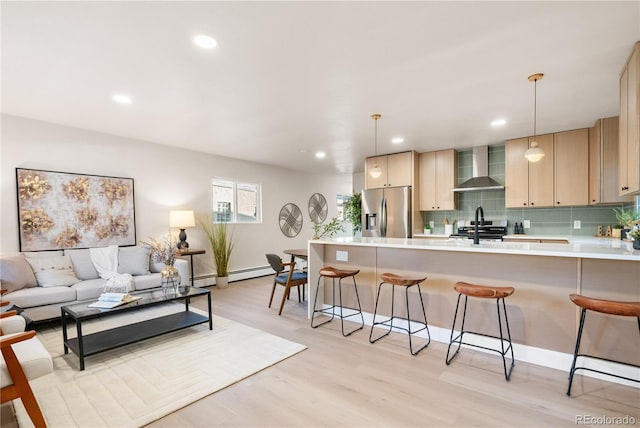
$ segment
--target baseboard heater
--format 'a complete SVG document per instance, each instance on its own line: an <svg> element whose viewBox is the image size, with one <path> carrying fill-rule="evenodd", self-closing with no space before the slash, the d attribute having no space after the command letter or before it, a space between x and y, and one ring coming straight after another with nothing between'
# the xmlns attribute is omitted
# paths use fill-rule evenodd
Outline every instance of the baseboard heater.
<svg viewBox="0 0 640 428"><path fill-rule="evenodd" d="M273 275L274 271L269 265L231 271L229 277L229 282L261 277L264 276ZM216 274L209 274L207 275L202 275L194 277L194 284L197 286L207 286L214 285L216 276Z"/></svg>

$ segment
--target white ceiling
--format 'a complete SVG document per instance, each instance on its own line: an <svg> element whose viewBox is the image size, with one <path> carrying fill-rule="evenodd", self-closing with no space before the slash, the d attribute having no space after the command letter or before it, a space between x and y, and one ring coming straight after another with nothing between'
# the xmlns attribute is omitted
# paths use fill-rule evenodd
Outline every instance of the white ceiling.
<svg viewBox="0 0 640 428"><path fill-rule="evenodd" d="M597 118L618 115L618 77L635 41L640 40L640 2L209 2L1 2L2 64L2 112L81 128L314 173L349 173L363 170L363 159L374 154L374 112L383 114L378 124L378 154L412 149L422 151L500 143L508 139L532 134L534 85L526 77L541 71L546 77L538 83L538 134L590 126ZM220 45L211 52L192 45L192 36L203 33L215 37ZM131 95L133 104L126 106L115 104L110 97L119 91ZM501 129L493 129L488 122L504 117L509 123ZM390 141L393 136L404 136L405 144L393 145ZM328 154L322 161L313 156L318 149Z"/></svg>

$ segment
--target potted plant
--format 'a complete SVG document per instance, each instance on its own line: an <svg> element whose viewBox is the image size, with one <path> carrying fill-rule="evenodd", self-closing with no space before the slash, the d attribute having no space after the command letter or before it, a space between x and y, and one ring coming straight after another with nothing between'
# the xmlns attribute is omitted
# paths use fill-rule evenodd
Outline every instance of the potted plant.
<svg viewBox="0 0 640 428"><path fill-rule="evenodd" d="M212 249L213 259L216 266L216 286L220 288L224 288L228 287L229 267L230 260L235 243L233 237L233 231L228 231L228 224L224 222L215 222L209 219L203 218L199 218L198 223L205 233L210 243Z"/></svg>
<svg viewBox="0 0 640 428"><path fill-rule="evenodd" d="M432 229L431 225L427 223L427 224L424 225L424 234L426 235L430 235L432 233Z"/></svg>
<svg viewBox="0 0 640 428"><path fill-rule="evenodd" d="M313 227L314 233L313 240L318 240L324 238L331 238L338 232L345 231L340 221L334 216L328 223L313 223Z"/></svg>
<svg viewBox="0 0 640 428"><path fill-rule="evenodd" d="M640 250L640 227L636 227L627 233L627 238L632 240L633 242L633 249Z"/></svg>
<svg viewBox="0 0 640 428"><path fill-rule="evenodd" d="M640 213L638 213L633 210L626 210L623 208L613 208L618 222L621 227L621 232L620 239L626 239L626 233L635 225L640 223Z"/></svg>
<svg viewBox="0 0 640 428"><path fill-rule="evenodd" d="M359 231L361 231L362 227L361 223L362 217L362 204L361 193L356 193L354 192L353 196L344 203L344 212L346 220L353 224L353 231L354 235Z"/></svg>

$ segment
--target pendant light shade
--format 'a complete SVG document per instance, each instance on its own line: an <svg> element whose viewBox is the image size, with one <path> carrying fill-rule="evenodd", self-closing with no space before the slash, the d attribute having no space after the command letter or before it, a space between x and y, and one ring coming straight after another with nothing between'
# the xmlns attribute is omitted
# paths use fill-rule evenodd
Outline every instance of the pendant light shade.
<svg viewBox="0 0 640 428"><path fill-rule="evenodd" d="M382 116L379 114L374 114L371 116L374 121L375 125L374 138L374 156L378 157L377 156L377 120ZM369 171L369 175L373 178L379 178L382 174L382 170L378 164L377 159L375 164Z"/></svg>
<svg viewBox="0 0 640 428"><path fill-rule="evenodd" d="M544 75L541 73L530 75L527 80L534 82L534 126L533 141L532 141L529 149L525 153L525 158L530 162L537 162L541 160L545 155L543 150L539 146L536 140L537 108L537 81L541 79Z"/></svg>

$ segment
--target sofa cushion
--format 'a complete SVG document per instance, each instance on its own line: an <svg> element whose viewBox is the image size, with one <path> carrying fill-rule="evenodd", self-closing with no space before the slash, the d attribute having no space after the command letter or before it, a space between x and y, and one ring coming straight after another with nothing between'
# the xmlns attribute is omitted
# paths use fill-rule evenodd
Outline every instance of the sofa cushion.
<svg viewBox="0 0 640 428"><path fill-rule="evenodd" d="M69 286L78 282L79 280L74 273L72 264L69 256L56 256L47 258L42 257L32 258L26 258L32 268L39 286L44 287Z"/></svg>
<svg viewBox="0 0 640 428"><path fill-rule="evenodd" d="M103 289L107 282L108 281L104 279L98 278L99 279L94 279L82 281L75 284L70 288L76 289L76 298L78 301L94 299L97 299L103 291Z"/></svg>
<svg viewBox="0 0 640 428"><path fill-rule="evenodd" d="M161 277L159 273L151 273L153 274L134 276L134 285L136 291L143 290L160 287L161 285Z"/></svg>
<svg viewBox="0 0 640 428"><path fill-rule="evenodd" d="M68 249L64 250L64 254L70 257L76 277L81 280L95 279L99 278L99 274L95 267L91 258L90 249Z"/></svg>
<svg viewBox="0 0 640 428"><path fill-rule="evenodd" d="M28 287L11 293L10 298L12 303L23 308L28 308L38 306L60 303L70 303L76 300L76 290L72 287L60 286L58 287Z"/></svg>
<svg viewBox="0 0 640 428"><path fill-rule="evenodd" d="M150 264L150 248L146 247L135 246L133 247L123 247L119 248L118 259L118 273L127 273L133 275L148 275L150 272L149 268Z"/></svg>
<svg viewBox="0 0 640 428"><path fill-rule="evenodd" d="M37 282L33 272L24 255L20 254L3 256L0 259L0 279L2 286L1 288L4 288L11 292L19 290L25 287L32 287L37 286Z"/></svg>

